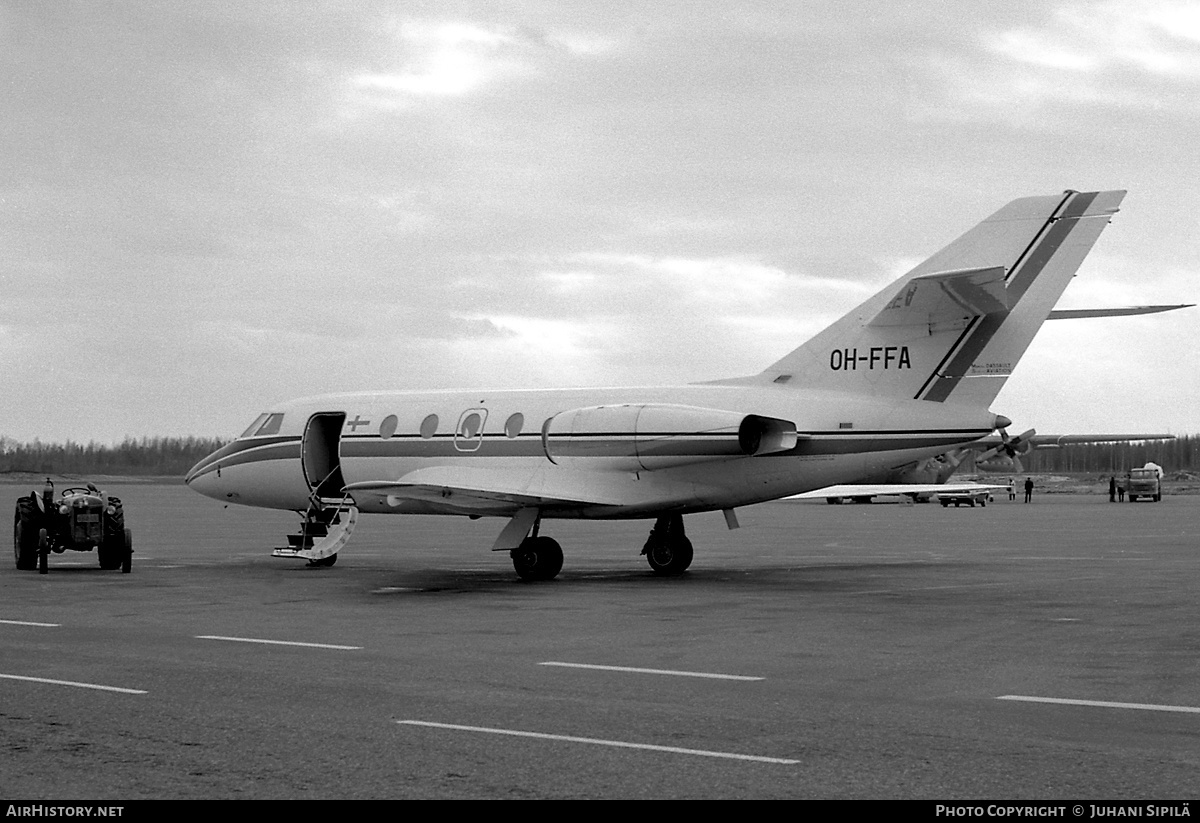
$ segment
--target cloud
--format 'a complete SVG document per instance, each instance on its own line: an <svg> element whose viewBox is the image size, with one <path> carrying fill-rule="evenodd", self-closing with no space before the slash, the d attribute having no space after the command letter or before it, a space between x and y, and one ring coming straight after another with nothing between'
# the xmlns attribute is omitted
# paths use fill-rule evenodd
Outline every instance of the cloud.
<svg viewBox="0 0 1200 823"><path fill-rule="evenodd" d="M1113 0L1106 2L1068 2L1049 8L1042 20L1030 15L1018 26L984 25L975 38L956 48L939 43L911 62L933 71L942 81L925 88L931 97L913 107L923 118L958 120L986 119L1041 129L1058 128L1071 121L1072 115L1058 107L1120 107L1132 110L1151 110L1183 104L1193 111L1200 110L1196 86L1200 84L1200 11L1193 3L1171 2L1130 3ZM939 98L939 86L950 100Z"/></svg>
<svg viewBox="0 0 1200 823"><path fill-rule="evenodd" d="M462 97L494 84L539 75L547 62L559 54L574 58L592 58L609 52L617 46L614 38L577 31L560 31L463 21L437 21L409 18L394 22L395 67L355 74L350 81L352 106L388 109L404 108L423 99Z"/></svg>

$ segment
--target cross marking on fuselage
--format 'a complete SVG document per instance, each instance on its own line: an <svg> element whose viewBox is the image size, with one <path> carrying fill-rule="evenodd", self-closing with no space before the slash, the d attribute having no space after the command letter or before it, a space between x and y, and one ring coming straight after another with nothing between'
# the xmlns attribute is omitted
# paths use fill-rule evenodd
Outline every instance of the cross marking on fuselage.
<svg viewBox="0 0 1200 823"><path fill-rule="evenodd" d="M361 420L358 414L356 414L355 418L347 424L351 429L352 432L356 432L359 426L365 426L370 424L371 420Z"/></svg>

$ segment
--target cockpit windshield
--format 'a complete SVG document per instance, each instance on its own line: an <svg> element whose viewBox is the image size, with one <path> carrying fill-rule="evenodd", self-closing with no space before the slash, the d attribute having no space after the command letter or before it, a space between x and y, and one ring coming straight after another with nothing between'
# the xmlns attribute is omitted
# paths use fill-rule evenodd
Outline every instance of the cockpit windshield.
<svg viewBox="0 0 1200 823"><path fill-rule="evenodd" d="M251 425L242 433L241 437L261 436L277 434L280 429L283 417L283 413L264 413L259 415Z"/></svg>

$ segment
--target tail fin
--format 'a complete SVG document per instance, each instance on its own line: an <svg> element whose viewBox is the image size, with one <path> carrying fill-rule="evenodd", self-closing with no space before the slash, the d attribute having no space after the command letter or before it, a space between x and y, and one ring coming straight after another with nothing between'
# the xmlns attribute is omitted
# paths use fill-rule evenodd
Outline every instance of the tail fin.
<svg viewBox="0 0 1200 823"><path fill-rule="evenodd" d="M1016 199L757 376L736 382L768 383L984 406L990 405L1123 198L1125 191L1079 193L1070 190L1061 195Z"/></svg>

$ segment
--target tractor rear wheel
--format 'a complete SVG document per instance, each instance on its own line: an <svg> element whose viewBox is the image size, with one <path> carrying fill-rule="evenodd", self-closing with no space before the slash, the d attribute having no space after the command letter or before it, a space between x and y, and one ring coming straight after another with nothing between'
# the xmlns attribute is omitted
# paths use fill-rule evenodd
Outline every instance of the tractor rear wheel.
<svg viewBox="0 0 1200 823"><path fill-rule="evenodd" d="M124 526L123 508L119 499L110 497L108 503L114 510L113 514L105 513L104 518L103 542L98 547L98 557L100 568L107 570L114 570L122 568L127 554L126 547L126 530Z"/></svg>
<svg viewBox="0 0 1200 823"><path fill-rule="evenodd" d="M14 550L16 569L21 570L36 570L38 561L39 520L36 502L30 496L18 499L15 512L14 535Z"/></svg>

